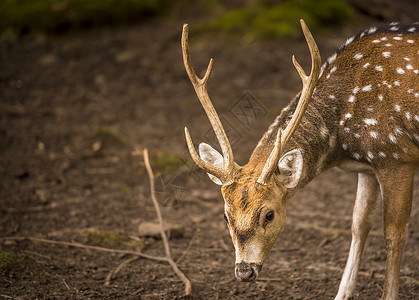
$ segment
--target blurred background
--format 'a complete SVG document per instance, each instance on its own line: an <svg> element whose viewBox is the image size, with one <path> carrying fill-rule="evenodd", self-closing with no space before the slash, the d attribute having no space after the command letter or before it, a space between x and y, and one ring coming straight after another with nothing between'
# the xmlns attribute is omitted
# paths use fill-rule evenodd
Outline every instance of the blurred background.
<svg viewBox="0 0 419 300"><path fill-rule="evenodd" d="M333 169L322 174L289 202L287 226L269 257L261 274L265 279L251 283L237 283L234 276L234 251L223 218L223 203L219 189L191 161L185 145L183 129L187 125L196 144L204 141L219 149L211 127L195 95L183 66L180 48L180 36L183 23L190 23L190 45L193 64L198 73L204 72L210 58L215 60L209 86L209 93L227 131L238 164L246 163L255 145L279 112L301 88L300 79L291 62L294 54L308 73L310 57L298 20L303 18L313 33L324 61L349 37L371 24L396 21L418 22L419 1L415 0L256 0L206 1L178 0L0 0L0 298L178 299L183 296L183 286L167 265L142 259L131 261L129 256L96 252L32 242L4 240L8 236L28 236L157 254L163 254L163 245L158 235L145 229L144 223L156 222L142 157L134 156L134 151L148 147L156 179L156 190L164 217L172 232L170 242L176 260L194 239L190 250L179 266L191 280L195 299L240 299L244 297L271 299L332 299L336 293L349 248L352 209L356 186L356 175ZM382 289L385 261L381 209L377 210L359 278L355 299L378 299ZM401 299L413 299L419 296L419 228L418 189L416 189L401 275ZM108 276L124 262L117 275Z"/></svg>

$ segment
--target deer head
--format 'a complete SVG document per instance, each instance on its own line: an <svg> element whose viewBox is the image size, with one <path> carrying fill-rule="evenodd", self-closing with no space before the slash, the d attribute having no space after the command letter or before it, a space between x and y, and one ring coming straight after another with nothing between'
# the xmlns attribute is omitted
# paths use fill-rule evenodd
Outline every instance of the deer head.
<svg viewBox="0 0 419 300"><path fill-rule="evenodd" d="M232 149L224 129L208 95L207 86L213 63L211 58L206 72L202 79L197 76L191 64L188 42L188 25L183 25L182 40L182 49L184 65L198 97L211 123L222 150L222 155L209 145L204 143L199 144L199 155L194 146L187 128L185 128L186 139L190 154L195 163L202 169L207 172L212 181L221 186L221 190L225 203L225 211L224 215L236 252L236 264L235 273L238 280L243 281L251 281L256 278L266 257L272 248L279 234L284 227L286 218L285 205L301 179L303 172L303 155L297 148L285 152L286 145L297 127L311 98L313 91L319 77L321 60L317 46L305 22L301 19L301 25L311 53L312 65L311 73L308 77L293 55L293 63L302 80L303 88L300 94L300 99L292 118L286 127L278 130L275 141L266 141L271 145L261 161L250 160L246 166L240 166L234 162Z"/></svg>

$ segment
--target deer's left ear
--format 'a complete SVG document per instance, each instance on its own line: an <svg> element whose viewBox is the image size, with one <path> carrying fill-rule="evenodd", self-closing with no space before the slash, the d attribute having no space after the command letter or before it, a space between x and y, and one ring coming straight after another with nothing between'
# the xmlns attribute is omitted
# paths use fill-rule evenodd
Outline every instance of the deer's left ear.
<svg viewBox="0 0 419 300"><path fill-rule="evenodd" d="M303 157L301 151L297 149L288 152L283 155L279 160L278 165L280 176L280 180L286 188L294 188L298 183L301 177L303 168Z"/></svg>
<svg viewBox="0 0 419 300"><path fill-rule="evenodd" d="M199 146L199 154L202 160L211 164L212 165L221 169L223 169L224 164L224 160L222 155L216 150L209 145L205 143L201 143ZM215 176L211 174L207 173L207 174L211 180L215 183L219 185L223 185L220 179Z"/></svg>

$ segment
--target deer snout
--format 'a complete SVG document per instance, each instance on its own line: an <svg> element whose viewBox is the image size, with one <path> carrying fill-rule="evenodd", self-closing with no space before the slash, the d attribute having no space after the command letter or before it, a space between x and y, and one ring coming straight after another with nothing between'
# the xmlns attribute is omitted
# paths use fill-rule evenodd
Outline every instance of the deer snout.
<svg viewBox="0 0 419 300"><path fill-rule="evenodd" d="M242 263L236 263L235 269L235 273L236 277L239 281L245 282L249 282L253 281L257 278L258 274L261 269L261 265L253 263L248 264L250 263L240 262Z"/></svg>

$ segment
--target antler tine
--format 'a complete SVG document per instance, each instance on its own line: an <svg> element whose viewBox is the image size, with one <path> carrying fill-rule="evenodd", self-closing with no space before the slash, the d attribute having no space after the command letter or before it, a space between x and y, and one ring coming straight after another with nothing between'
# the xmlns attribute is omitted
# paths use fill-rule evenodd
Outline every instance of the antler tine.
<svg viewBox="0 0 419 300"><path fill-rule="evenodd" d="M222 169L215 167L201 159L196 150L194 146L188 130L186 126L185 128L185 135L188 148L191 156L196 165L204 170L220 179L222 182L227 179L227 175L225 171Z"/></svg>
<svg viewBox="0 0 419 300"><path fill-rule="evenodd" d="M280 157L281 149L281 140L282 130L280 129L279 128L273 148L270 154L260 175L257 181L256 181L258 184L265 185L267 184L267 180L273 172L275 169L278 163Z"/></svg>
<svg viewBox="0 0 419 300"><path fill-rule="evenodd" d="M260 176L256 182L260 184L265 185L270 176L272 175L276 168L281 155L281 153L288 141L298 126L311 98L315 86L319 77L321 65L321 59L319 51L315 41L305 22L301 18L300 23L310 50L312 63L311 72L309 76L306 75L302 67L296 60L294 56L292 58L293 63L302 80L303 87L297 107L288 125L283 131L279 128L274 147L267 160Z"/></svg>
<svg viewBox="0 0 419 300"><path fill-rule="evenodd" d="M213 60L211 58L205 74L202 79L198 77L194 69L193 69L189 50L188 39L188 25L184 23L182 34L182 50L184 65L190 80L194 88L200 102L203 107L214 130L222 151L224 160L224 177L233 174L234 160L231 146L228 140L227 136L216 111L213 106L207 91L207 83L212 70ZM186 137L191 156L197 164L199 166L215 176L217 176L214 172L219 174L222 169L212 167L209 169L209 165L200 159L195 150L187 130L185 130Z"/></svg>
<svg viewBox="0 0 419 300"><path fill-rule="evenodd" d="M321 59L319 51L315 41L312 35L305 22L301 19L300 21L302 29L306 39L311 55L312 64L311 68L311 72L309 76L306 75L303 69L297 61L293 55L292 59L293 63L302 80L303 87L298 104L292 118L283 133L281 142L282 146L286 145L289 139L297 128L304 113L310 100L316 84L318 80L320 72L321 64Z"/></svg>

